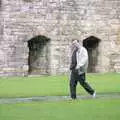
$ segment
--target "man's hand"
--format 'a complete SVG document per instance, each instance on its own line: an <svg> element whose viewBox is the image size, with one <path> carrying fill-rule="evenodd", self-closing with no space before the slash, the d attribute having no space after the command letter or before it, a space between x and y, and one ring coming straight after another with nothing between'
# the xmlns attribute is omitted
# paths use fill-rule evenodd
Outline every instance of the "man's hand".
<svg viewBox="0 0 120 120"><path fill-rule="evenodd" d="M83 69L83 67L76 66L75 70L79 71L77 70L81 71L85 71Z"/></svg>
<svg viewBox="0 0 120 120"><path fill-rule="evenodd" d="M77 70L81 68L78 66L75 67L76 71Z"/></svg>

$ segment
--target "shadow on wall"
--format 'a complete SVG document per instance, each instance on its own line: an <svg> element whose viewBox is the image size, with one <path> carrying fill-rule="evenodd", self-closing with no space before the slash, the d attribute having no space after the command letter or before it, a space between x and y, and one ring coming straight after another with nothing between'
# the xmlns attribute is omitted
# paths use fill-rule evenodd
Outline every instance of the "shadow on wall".
<svg viewBox="0 0 120 120"><path fill-rule="evenodd" d="M32 2L32 0L24 0L22 1L28 2Z"/></svg>
<svg viewBox="0 0 120 120"><path fill-rule="evenodd" d="M96 67L98 63L98 59L99 55L100 52L98 48L99 48L99 44L101 40L98 38L94 36L91 36L83 40L83 46L87 49L89 58L89 62L88 71L90 73L97 72Z"/></svg>
<svg viewBox="0 0 120 120"><path fill-rule="evenodd" d="M44 36L37 36L28 41L29 53L28 63L29 69L28 73L30 74L37 75L45 75L49 74L49 52L50 54L49 45L50 39Z"/></svg>
<svg viewBox="0 0 120 120"><path fill-rule="evenodd" d="M2 1L0 0L0 10L2 6Z"/></svg>

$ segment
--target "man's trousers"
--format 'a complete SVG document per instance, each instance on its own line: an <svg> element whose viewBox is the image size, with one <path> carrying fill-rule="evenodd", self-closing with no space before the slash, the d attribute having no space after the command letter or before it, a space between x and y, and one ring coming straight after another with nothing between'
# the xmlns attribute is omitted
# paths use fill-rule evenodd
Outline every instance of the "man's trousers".
<svg viewBox="0 0 120 120"><path fill-rule="evenodd" d="M70 82L70 90L71 98L76 99L76 88L78 81L82 87L90 94L93 95L94 91L91 87L86 81L86 77L85 73L83 73L79 75L77 70L73 70L71 71Z"/></svg>

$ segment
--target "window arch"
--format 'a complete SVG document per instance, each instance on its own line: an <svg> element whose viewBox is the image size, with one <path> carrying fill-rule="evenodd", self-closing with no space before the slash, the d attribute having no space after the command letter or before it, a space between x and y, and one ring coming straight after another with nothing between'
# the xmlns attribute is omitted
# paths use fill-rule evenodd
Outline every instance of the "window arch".
<svg viewBox="0 0 120 120"><path fill-rule="evenodd" d="M43 75L48 74L49 70L49 44L48 46L50 39L44 36L37 36L33 38L28 41L29 55L28 62L29 70L29 74L37 74L41 75L39 74Z"/></svg>
<svg viewBox="0 0 120 120"><path fill-rule="evenodd" d="M97 72L96 66L97 68L98 62L99 52L100 52L98 48L99 48L99 44L101 40L98 38L94 36L91 36L83 40L83 46L87 49L89 58L89 61L88 72Z"/></svg>

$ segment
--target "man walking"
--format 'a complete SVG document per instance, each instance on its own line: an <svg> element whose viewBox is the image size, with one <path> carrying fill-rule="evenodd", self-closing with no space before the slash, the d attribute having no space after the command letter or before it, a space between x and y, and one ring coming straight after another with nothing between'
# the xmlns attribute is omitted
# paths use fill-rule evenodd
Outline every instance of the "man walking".
<svg viewBox="0 0 120 120"><path fill-rule="evenodd" d="M71 72L70 81L70 91L71 97L72 99L76 99L76 88L78 80L80 84L89 94L91 94L94 98L96 94L96 93L86 81L86 73L88 66L88 54L86 48L85 48L81 45L80 45L78 40L73 40L72 45L72 52L71 63L70 68Z"/></svg>

